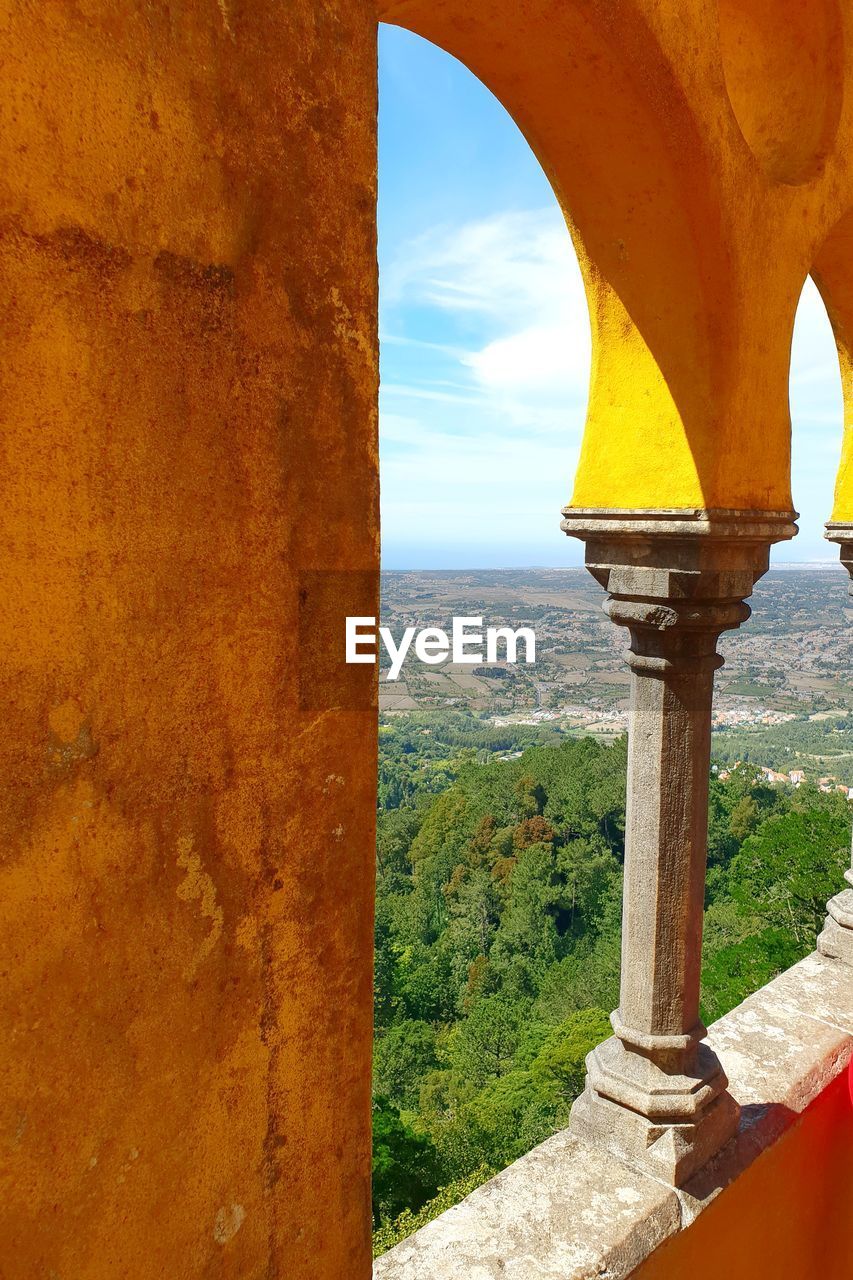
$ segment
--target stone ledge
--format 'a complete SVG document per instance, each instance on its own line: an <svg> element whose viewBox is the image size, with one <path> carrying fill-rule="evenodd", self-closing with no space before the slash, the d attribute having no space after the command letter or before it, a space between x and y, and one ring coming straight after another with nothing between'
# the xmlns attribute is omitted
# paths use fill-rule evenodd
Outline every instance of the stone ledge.
<svg viewBox="0 0 853 1280"><path fill-rule="evenodd" d="M376 1261L374 1272L377 1280L557 1280L599 1275L622 1276L680 1226L680 1208L674 1191L563 1131L536 1148L463 1201Z"/></svg>
<svg viewBox="0 0 853 1280"><path fill-rule="evenodd" d="M679 1193L685 1226L796 1121L799 1117L847 1065L853 1055L853 969L815 952L767 985L709 1028L708 1038L729 1076L729 1089L742 1107L739 1131L732 1143Z"/></svg>
<svg viewBox="0 0 853 1280"><path fill-rule="evenodd" d="M721 1059L743 1113L738 1134L714 1162L679 1193L616 1156L586 1144L564 1131L542 1144L463 1201L376 1261L373 1280L590 1280L594 1277L623 1280L667 1238L685 1227L767 1149L773 1145L847 1065L853 1055L853 970L814 952L712 1026L708 1038Z"/></svg>

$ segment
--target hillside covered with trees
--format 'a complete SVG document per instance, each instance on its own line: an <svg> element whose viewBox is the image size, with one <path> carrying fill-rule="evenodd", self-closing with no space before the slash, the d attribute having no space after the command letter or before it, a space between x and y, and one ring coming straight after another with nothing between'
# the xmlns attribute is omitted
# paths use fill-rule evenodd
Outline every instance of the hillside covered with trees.
<svg viewBox="0 0 853 1280"><path fill-rule="evenodd" d="M377 853L374 1108L374 1217L377 1251L382 1251L567 1123L571 1103L583 1087L585 1055L610 1032L608 1014L618 1001L626 758L624 739L608 747L588 738L536 743L538 729L517 740L460 714L420 714L382 726ZM709 1023L812 949L830 896L841 888L850 845L849 804L841 795L770 788L747 765L722 782L712 778L703 980L703 1017Z"/></svg>

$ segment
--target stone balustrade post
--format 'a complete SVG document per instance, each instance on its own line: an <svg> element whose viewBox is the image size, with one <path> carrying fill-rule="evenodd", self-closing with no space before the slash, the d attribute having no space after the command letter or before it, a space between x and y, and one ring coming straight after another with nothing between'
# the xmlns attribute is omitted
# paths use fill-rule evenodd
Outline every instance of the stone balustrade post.
<svg viewBox="0 0 853 1280"><path fill-rule="evenodd" d="M770 544L794 535L793 514L567 510L562 528L586 543L586 566L609 593L604 612L630 634L631 691L620 1005L611 1018L615 1035L588 1055L586 1088L572 1108L570 1127L577 1135L641 1162L674 1185L681 1185L727 1143L738 1126L738 1110L720 1063L708 1045L699 1013L701 949L706 861L713 673L724 662L715 649L721 633L739 626L751 613L744 601L768 566Z"/></svg>
<svg viewBox="0 0 853 1280"><path fill-rule="evenodd" d="M844 874L849 887L842 891L830 900L827 906L828 912L824 927L817 941L817 949L821 954L853 966L853 849L851 855L851 866ZM851 578L849 590L853 597L853 523L831 523L826 526L826 538L840 544L840 557Z"/></svg>

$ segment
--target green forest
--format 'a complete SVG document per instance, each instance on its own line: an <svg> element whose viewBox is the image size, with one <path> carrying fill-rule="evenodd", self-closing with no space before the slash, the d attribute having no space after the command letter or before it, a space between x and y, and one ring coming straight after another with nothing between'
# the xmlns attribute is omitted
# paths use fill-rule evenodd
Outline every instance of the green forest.
<svg viewBox="0 0 853 1280"><path fill-rule="evenodd" d="M462 713L422 713L392 719L381 727L377 868L374 1089L374 1220L376 1253L384 1251L565 1124L572 1101L583 1088L585 1054L611 1031L607 1013L618 1004L622 864L624 856L626 740L606 746L592 739L542 739L540 730L498 731ZM710 1023L813 948L828 898L840 890L850 847L849 804L841 795L765 786L748 764L723 783L712 777L702 994L702 1017Z"/></svg>

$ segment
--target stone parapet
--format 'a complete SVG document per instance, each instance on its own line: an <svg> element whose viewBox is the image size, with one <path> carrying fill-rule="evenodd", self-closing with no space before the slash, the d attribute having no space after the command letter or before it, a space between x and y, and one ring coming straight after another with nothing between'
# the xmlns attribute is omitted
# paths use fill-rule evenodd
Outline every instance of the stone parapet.
<svg viewBox="0 0 853 1280"><path fill-rule="evenodd" d="M625 1280L715 1204L728 1213L736 1212L740 1186L744 1188L744 1215L749 1197L746 1189L759 1159L779 1162L773 1183L778 1203L748 1225L755 1251L753 1261L740 1257L738 1274L772 1274L760 1268L772 1250L784 1257L810 1198L824 1202L830 1190L849 1200L853 1186L830 1187L826 1150L813 1167L810 1187L789 1185L781 1171L811 1147L810 1131L826 1133L821 1115L831 1105L853 1051L853 984L844 968L815 953L780 976L709 1028L707 1043L723 1064L740 1117L735 1135L717 1157L680 1189L673 1188L642 1164L601 1149L566 1131L543 1143L463 1201L376 1261L373 1280L588 1280L605 1275L611 1280ZM707 1258L709 1275L721 1266L720 1256ZM819 1244L829 1258L833 1244L826 1236ZM779 1213L779 1205L790 1203L791 1213ZM800 1271L775 1272L800 1277Z"/></svg>

